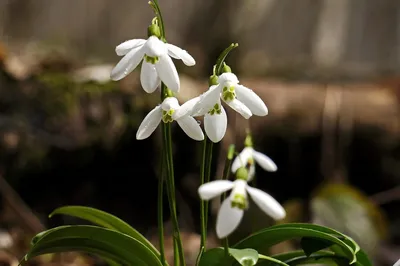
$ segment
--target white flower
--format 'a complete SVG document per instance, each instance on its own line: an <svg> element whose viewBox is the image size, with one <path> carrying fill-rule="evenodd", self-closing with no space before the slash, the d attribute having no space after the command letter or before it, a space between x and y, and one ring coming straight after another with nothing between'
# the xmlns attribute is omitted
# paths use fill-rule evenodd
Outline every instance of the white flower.
<svg viewBox="0 0 400 266"><path fill-rule="evenodd" d="M187 106L191 104L190 102L186 103L181 106L179 105L178 100L174 97L167 97L162 104L155 107L144 119L138 129L136 136L137 139L140 140L148 138L154 131L162 120L165 123L176 121L185 133L191 138L195 140L203 140L204 136L200 126L195 119L187 114L184 110L188 108Z"/></svg>
<svg viewBox="0 0 400 266"><path fill-rule="evenodd" d="M220 239L226 237L230 234L237 228L241 221L245 210L248 208L247 192L255 203L267 214L276 220L283 219L286 215L284 208L271 196L262 190L249 186L245 180L241 179L234 180L236 181L222 180L218 180L207 183L199 187L198 191L202 200L209 200L220 195L228 190L232 189L230 196L225 199L222 204L217 217L216 231L217 235Z"/></svg>
<svg viewBox="0 0 400 266"><path fill-rule="evenodd" d="M147 40L141 39L134 39L126 41L116 47L116 53L120 56L124 56L111 72L111 79L116 81L125 77L135 69L143 59L140 77L141 83L144 90L149 93L154 92L160 84L161 80L170 89L175 92L178 92L180 88L180 82L178 74L174 64L171 58L180 59L187 65L191 66L195 65L195 61L191 55L186 51L174 45L162 42L155 36L150 36Z"/></svg>
<svg viewBox="0 0 400 266"><path fill-rule="evenodd" d="M234 173L241 167L245 167L249 164L249 178L248 176L249 181L254 177L255 173L255 166L254 161L260 165L263 169L269 172L273 172L277 171L277 167L275 163L273 162L271 158L260 152L256 151L251 147L245 147L234 160L231 168L233 173Z"/></svg>
<svg viewBox="0 0 400 266"><path fill-rule="evenodd" d="M393 265L394 266L400 266L400 259Z"/></svg>
<svg viewBox="0 0 400 266"><path fill-rule="evenodd" d="M218 84L210 87L208 91L196 98L197 102L193 107L191 115L198 116L205 115L204 121L206 134L214 142L219 142L225 134L227 126L227 118L226 113L221 104L221 99L233 109L242 115L244 118L249 119L253 114L259 116L264 116L268 114L268 109L260 97L251 90L239 84L239 82L235 74L231 73L224 73L218 77Z"/></svg>

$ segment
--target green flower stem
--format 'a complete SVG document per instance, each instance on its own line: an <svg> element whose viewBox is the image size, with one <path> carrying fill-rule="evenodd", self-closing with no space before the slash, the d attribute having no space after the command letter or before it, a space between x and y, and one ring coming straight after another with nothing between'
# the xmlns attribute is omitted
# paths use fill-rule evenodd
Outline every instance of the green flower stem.
<svg viewBox="0 0 400 266"><path fill-rule="evenodd" d="M225 159L225 163L223 173L223 180L228 180L229 178L230 171L232 162L235 152L235 145L231 144L229 147L226 160ZM223 239L223 244L225 252L225 256L228 257L229 257L229 242L227 237ZM221 202L226 199L226 193L227 192L223 193L221 198Z"/></svg>
<svg viewBox="0 0 400 266"><path fill-rule="evenodd" d="M200 204L200 220L201 226L200 224L201 232L201 237L200 250L204 250L205 249L207 233L206 231L205 218L205 201L201 199ZM206 138L203 143L202 160L202 164L200 170L200 178L201 184L204 184L205 180L205 169L206 157L207 143L206 139L207 139L207 135Z"/></svg>
<svg viewBox="0 0 400 266"><path fill-rule="evenodd" d="M158 223L159 243L160 257L162 265L165 266L166 264L165 252L164 243L164 233L163 212L163 195L164 187L163 189L164 181L164 163L165 157L163 151L162 155L161 168L161 173L159 177L158 190Z"/></svg>
<svg viewBox="0 0 400 266"><path fill-rule="evenodd" d="M206 137L207 147L207 159L208 159L206 163L205 181L206 183L210 182L211 176L212 161L213 151L213 142L207 138ZM208 218L208 217L209 201L205 202L205 206L204 210L205 214L205 231L207 234Z"/></svg>
<svg viewBox="0 0 400 266"><path fill-rule="evenodd" d="M166 182L167 186L167 191L169 204L173 226L174 257L175 265L181 266L185 266L185 260L183 247L179 229L176 206L175 189L174 174L173 157L172 148L171 127L170 123L162 123L163 145L162 149L165 157L166 166L167 170L167 178ZM153 0L148 3L153 7L156 14L161 35L161 39L166 42L165 29L164 24L160 7L157 0ZM161 102L167 97L169 96L169 92L166 86L162 82L161 87Z"/></svg>

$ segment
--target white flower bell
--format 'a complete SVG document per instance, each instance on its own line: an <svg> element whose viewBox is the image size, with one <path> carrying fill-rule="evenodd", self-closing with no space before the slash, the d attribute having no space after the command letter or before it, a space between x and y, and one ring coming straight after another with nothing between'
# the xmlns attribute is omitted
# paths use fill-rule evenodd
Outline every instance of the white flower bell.
<svg viewBox="0 0 400 266"><path fill-rule="evenodd" d="M162 42L158 37L152 35L147 40L141 39L135 39L126 41L116 47L116 53L120 56L124 56L111 72L111 79L116 81L125 77L135 69L143 59L140 77L142 87L147 93L151 93L155 91L162 81L169 89L175 92L178 92L180 88L180 80L175 66L171 58L180 59L188 66L192 66L195 65L195 60L188 52L174 45Z"/></svg>
<svg viewBox="0 0 400 266"><path fill-rule="evenodd" d="M253 114L259 116L264 116L268 114L268 110L265 104L258 95L251 90L239 84L239 82L235 74L228 72L220 75L217 80L218 84L210 87L208 91L196 98L197 102L193 107L191 115L198 116L205 115L204 120L205 130L208 137L215 143L220 141L225 136L227 125L227 118L226 113L221 104L221 99L245 118L249 119Z"/></svg>
<svg viewBox="0 0 400 266"><path fill-rule="evenodd" d="M259 165L265 170L269 172L273 172L277 171L277 166L273 161L273 160L264 154L253 149L255 148L252 147L245 147L234 160L231 167L232 173L236 173L236 172L239 168L248 166L249 168L249 177L248 179L249 181L254 177L255 173L255 166L254 162L255 162Z"/></svg>
<svg viewBox="0 0 400 266"><path fill-rule="evenodd" d="M162 120L165 123L176 121L185 133L191 138L199 141L204 139L204 135L198 122L192 117L187 114L187 112L183 112L181 111L187 108L185 104L181 106L179 105L178 100L174 97L167 97L162 104L155 107L144 119L138 129L136 136L137 140L142 140L148 138L152 134Z"/></svg>
<svg viewBox="0 0 400 266"><path fill-rule="evenodd" d="M248 203L247 192L259 208L274 219L277 220L283 219L286 215L284 208L271 196L262 190L252 187L247 184L247 181L242 178L239 178L234 181L224 180L217 180L204 184L199 187L198 192L202 200L209 200L220 195L228 190L232 189L230 196L225 199L222 204L217 216L216 232L219 239L224 238L231 234L239 225L242 219L244 212L248 207ZM244 168L240 168L245 171L245 176L247 176L247 172ZM238 174L236 175L239 177L242 175Z"/></svg>

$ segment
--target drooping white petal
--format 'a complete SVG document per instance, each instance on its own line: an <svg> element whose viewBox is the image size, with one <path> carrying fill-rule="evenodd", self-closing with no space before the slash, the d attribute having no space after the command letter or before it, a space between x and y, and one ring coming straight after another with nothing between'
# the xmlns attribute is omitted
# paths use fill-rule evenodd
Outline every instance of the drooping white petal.
<svg viewBox="0 0 400 266"><path fill-rule="evenodd" d="M249 108L237 99L233 99L232 101L225 101L230 107L240 114L246 119L249 119L252 115L252 114Z"/></svg>
<svg viewBox="0 0 400 266"><path fill-rule="evenodd" d="M253 151L253 156L256 162L265 170L270 172L274 172L277 171L277 167L275 163L269 157L262 153L261 152Z"/></svg>
<svg viewBox="0 0 400 266"><path fill-rule="evenodd" d="M223 84L229 82L229 83L238 84L239 82L239 81L236 75L232 73L227 72L222 74L218 77L218 83Z"/></svg>
<svg viewBox="0 0 400 266"><path fill-rule="evenodd" d="M111 72L110 78L115 81L117 81L125 77L133 71L138 65L142 59L144 54L142 47L141 48L140 46L133 49L124 56L114 68Z"/></svg>
<svg viewBox="0 0 400 266"><path fill-rule="evenodd" d="M194 59L187 51L182 49L177 46L170 44L166 44L168 49L168 55L176 59L181 59L185 65L190 66L192 66L196 64L195 60Z"/></svg>
<svg viewBox="0 0 400 266"><path fill-rule="evenodd" d="M144 60L142 64L141 72L140 77L141 84L143 88L147 93L151 93L155 91L160 84L161 80L159 79L158 74L153 64L149 63Z"/></svg>
<svg viewBox="0 0 400 266"><path fill-rule="evenodd" d="M221 114L217 114L211 115L207 113L205 114L204 119L204 125L205 131L210 140L215 143L221 141L224 136L226 132L227 126L227 116L225 111L222 105L221 106Z"/></svg>
<svg viewBox="0 0 400 266"><path fill-rule="evenodd" d="M147 40L141 39L133 39L124 42L117 46L115 50L117 55L120 56L126 55L129 51L135 48L143 45L146 41Z"/></svg>
<svg viewBox="0 0 400 266"><path fill-rule="evenodd" d="M218 238L222 239L226 237L232 233L239 225L242 219L244 212L242 209L236 208L232 208L231 205L231 201L229 197L223 201L223 202L217 216L216 227L216 231Z"/></svg>
<svg viewBox="0 0 400 266"><path fill-rule="evenodd" d="M241 85L234 85L237 99L247 106L254 115L261 116L266 116L268 113L268 109L267 107L260 97L253 91Z"/></svg>
<svg viewBox="0 0 400 266"><path fill-rule="evenodd" d="M143 47L144 51L145 54L151 57L159 57L163 55L167 55L168 51L165 43L160 40L155 36L150 36L147 40Z"/></svg>
<svg viewBox="0 0 400 266"><path fill-rule="evenodd" d="M213 108L216 103L220 102L219 97L220 99L220 95L222 88L220 85L213 85L205 92L201 95L200 94L198 102L195 105L192 110L192 115L195 116L199 116L204 115Z"/></svg>
<svg viewBox="0 0 400 266"><path fill-rule="evenodd" d="M283 219L286 215L286 213L283 207L271 196L265 192L256 188L253 188L249 186L247 186L247 190L249 194L253 200L259 207L263 211L274 219L279 220Z"/></svg>
<svg viewBox="0 0 400 266"><path fill-rule="evenodd" d="M175 110L179 109L180 107L177 98L173 97L168 97L164 99L161 105L161 106L164 111L168 111L172 109Z"/></svg>
<svg viewBox="0 0 400 266"><path fill-rule="evenodd" d="M241 167L246 167L247 164L249 159L250 159L254 156L252 156L253 152L253 148L249 147L245 147L234 160L231 167L232 173L236 173L237 170Z"/></svg>
<svg viewBox="0 0 400 266"><path fill-rule="evenodd" d="M251 164L248 169L248 176L247 180L248 182L252 181L255 175L256 171L256 169L255 164Z"/></svg>
<svg viewBox="0 0 400 266"><path fill-rule="evenodd" d="M191 138L198 141L204 140L204 135L200 126L196 120L193 117L189 116L184 116L177 120L176 120L179 125L186 134Z"/></svg>
<svg viewBox="0 0 400 266"><path fill-rule="evenodd" d="M180 107L172 116L173 119L176 120L183 116L188 115L192 115L192 112L193 108L195 105L200 99L200 97L196 97L187 101L183 104Z"/></svg>
<svg viewBox="0 0 400 266"><path fill-rule="evenodd" d="M400 266L400 259L393 265L394 266Z"/></svg>
<svg viewBox="0 0 400 266"><path fill-rule="evenodd" d="M136 135L136 139L140 140L148 138L154 131L157 127L161 121L162 117L162 111L161 106L156 106L152 111L148 113L148 114L144 119L139 127L139 128Z"/></svg>
<svg viewBox="0 0 400 266"><path fill-rule="evenodd" d="M171 58L167 55L163 55L161 56L160 56L158 61L155 65L157 71L160 78L171 91L175 92L179 92L180 86L180 82L178 74L175 66Z"/></svg>
<svg viewBox="0 0 400 266"><path fill-rule="evenodd" d="M225 192L233 188L234 184L234 182L227 180L216 180L204 184L199 187L198 191L199 195L202 200L209 200L215 197L220 195Z"/></svg>

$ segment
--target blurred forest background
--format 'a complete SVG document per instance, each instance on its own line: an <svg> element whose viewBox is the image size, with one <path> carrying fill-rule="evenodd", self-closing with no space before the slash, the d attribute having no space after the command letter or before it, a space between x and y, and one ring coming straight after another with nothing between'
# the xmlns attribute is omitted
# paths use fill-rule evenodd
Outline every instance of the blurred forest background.
<svg viewBox="0 0 400 266"><path fill-rule="evenodd" d="M229 111L229 127L226 137L215 149L213 177L220 176L224 156L229 144L235 143L239 151L243 146L245 128L250 126L254 135L256 149L269 155L278 165L277 173L266 173L257 168L257 185L284 203L289 215L285 221L309 221L333 227L354 237L368 252L378 266L393 265L400 255L400 0L160 0L166 27L168 41L189 51L197 61L196 67L187 68L176 62L181 74L180 101L186 101L207 89L207 81L218 54L233 41L241 45L226 60L242 83L251 88L263 98L271 112L268 116L247 121ZM145 38L153 13L146 0L0 0L0 261L5 265L15 265L27 249L31 237L43 229L58 225L83 222L67 217L47 217L55 208L65 205L86 205L102 209L123 218L156 243L156 217L157 179L159 175L160 136L158 132L145 141L135 141L136 130L142 119L158 100L158 96L145 94L140 86L137 70L121 82L109 81L109 72L120 59L115 54L115 46L128 39ZM199 246L198 205L197 191L201 143L193 143L178 127L174 132L176 173L180 213L189 260L195 258ZM97 259L70 253L59 256L46 256L35 261L35 265L102 265ZM252 208L231 242L273 223L256 208ZM291 242L276 246L271 252L289 250L299 243ZM214 203L210 215L212 220L218 203ZM209 239L215 239L212 226ZM213 240L210 246L219 244Z"/></svg>

